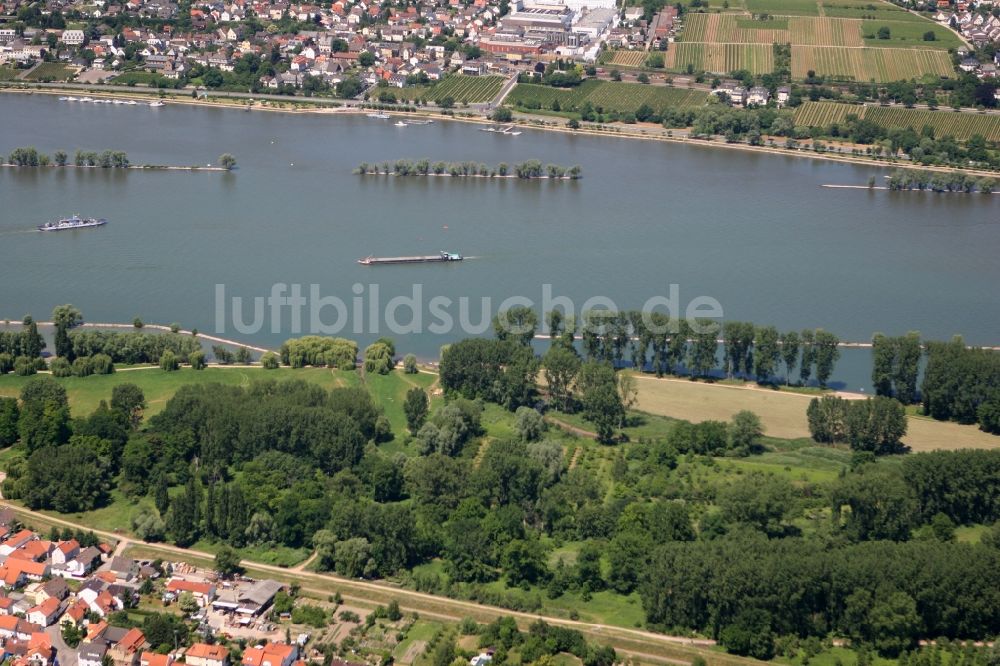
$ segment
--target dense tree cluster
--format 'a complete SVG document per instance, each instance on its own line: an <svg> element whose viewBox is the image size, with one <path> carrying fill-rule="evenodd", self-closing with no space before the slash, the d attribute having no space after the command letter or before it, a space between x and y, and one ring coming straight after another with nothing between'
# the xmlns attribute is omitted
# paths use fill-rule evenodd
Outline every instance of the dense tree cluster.
<svg viewBox="0 0 1000 666"><path fill-rule="evenodd" d="M853 450L870 452L876 455L883 455L903 452L905 448L901 441L907 430L907 426L904 407L897 400L884 396L860 400L851 400L831 395L811 399L807 412L807 419L811 437L817 442L831 444L848 442Z"/></svg>
<svg viewBox="0 0 1000 666"><path fill-rule="evenodd" d="M979 422L981 428L1000 435L1000 354L986 350L966 347L960 337L948 342L929 342L925 344L927 363L921 388L922 404L924 413L936 419L949 419L968 424Z"/></svg>
<svg viewBox="0 0 1000 666"><path fill-rule="evenodd" d="M159 363L161 357L167 350L182 362L187 362L189 355L201 349L200 343L196 338L176 333L148 333L140 331L130 331L126 332L86 329L76 329L69 332L68 337L72 347L71 356L76 357L92 357L99 354L107 355L115 363L133 364L142 363Z"/></svg>
<svg viewBox="0 0 1000 666"><path fill-rule="evenodd" d="M916 401L919 367L922 350L919 334L912 332L904 336L891 337L878 333L873 337L873 358L872 381L877 395L894 397L904 404L910 404Z"/></svg>
<svg viewBox="0 0 1000 666"><path fill-rule="evenodd" d="M355 369L358 353L358 347L356 342L342 338L333 338L318 336L305 336L297 339L291 339L282 344L280 351L281 363L295 368L307 366L326 367L345 369Z"/></svg>
<svg viewBox="0 0 1000 666"><path fill-rule="evenodd" d="M963 637L992 635L996 631L1000 605L993 591L1000 582L1000 551L982 546L932 542L895 543L883 541L828 547L806 539L769 540L761 536L742 534L709 541L667 544L657 549L640 589L649 622L664 629L682 628L706 630L734 651L765 659L772 656L774 635L823 636L831 632L843 634L892 656L914 646L921 636Z"/></svg>

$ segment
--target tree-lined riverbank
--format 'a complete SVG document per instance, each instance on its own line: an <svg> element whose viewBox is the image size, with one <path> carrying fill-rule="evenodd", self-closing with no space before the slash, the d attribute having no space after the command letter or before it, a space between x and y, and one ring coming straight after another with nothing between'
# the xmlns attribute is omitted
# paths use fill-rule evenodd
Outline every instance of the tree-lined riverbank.
<svg viewBox="0 0 1000 666"><path fill-rule="evenodd" d="M52 156L38 151L34 146L15 148L5 160L0 154L0 166L9 167L43 168L47 167L62 168L90 168L113 169L210 171L231 171L236 165L235 157L227 153L219 157L219 166L215 167L208 165L177 166L153 164L133 165L129 160L127 152L107 150L100 153L94 151L76 150L71 163L68 153L62 150L55 151Z"/></svg>
<svg viewBox="0 0 1000 666"><path fill-rule="evenodd" d="M748 152L889 168L899 163L896 160L876 155L841 153L828 147L818 150L809 145L784 146L726 142L723 136L692 137L685 130L669 129L651 124L597 123L580 123L574 127L548 116L526 113L517 113L511 122L519 127L566 134L607 137L703 146ZM210 98L192 98L185 91L151 90L150 94L164 94L170 97L172 104L208 107L215 107L294 114L361 114L372 105L353 100L314 98L296 98L229 92L214 92ZM485 125L494 123L488 117L468 112L456 113L449 109L447 114L427 110L411 111L400 109L391 111L394 115L402 117L429 118ZM98 86L65 84L54 89L51 84L27 84L19 81L19 88L0 85L0 91L9 93L58 95L70 90L83 90L93 94L102 88ZM958 167L926 166L923 170L944 173L959 171ZM995 176L996 172L966 168L961 170L969 174L983 176ZM116 91L114 86L103 86L107 91Z"/></svg>
<svg viewBox="0 0 1000 666"><path fill-rule="evenodd" d="M502 162L494 167L490 167L484 163L470 162L434 162L425 159L414 162L410 160L398 160L393 163L385 162L371 164L363 162L353 171L357 175L388 175L404 177L417 176L437 176L452 177L493 178L568 180L576 180L582 178L582 168L578 165L569 167L553 164L542 165L539 160L531 160L511 166Z"/></svg>

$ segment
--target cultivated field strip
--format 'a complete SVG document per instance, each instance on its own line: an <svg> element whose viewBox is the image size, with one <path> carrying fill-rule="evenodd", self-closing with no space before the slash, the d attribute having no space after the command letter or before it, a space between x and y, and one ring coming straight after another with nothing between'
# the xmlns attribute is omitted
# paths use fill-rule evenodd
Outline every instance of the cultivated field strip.
<svg viewBox="0 0 1000 666"><path fill-rule="evenodd" d="M600 108L607 111L634 112L644 104L657 111L673 107L691 107L704 105L709 95L703 91L623 82L589 80L574 89L559 89L535 84L518 84L506 99L508 103L529 108L537 104L535 108L550 109L557 100L562 111L578 110L583 104L588 103L596 109Z"/></svg>
<svg viewBox="0 0 1000 666"><path fill-rule="evenodd" d="M506 80L504 76L473 76L453 75L446 78L434 86L417 86L388 89L401 99L416 99L425 98L437 102L447 97L451 97L456 103L479 103L491 101L501 90Z"/></svg>
<svg viewBox="0 0 1000 666"><path fill-rule="evenodd" d="M673 45L674 52L672 62L668 59L668 66L683 71L690 65L695 69L715 73L724 74L738 70L747 70L754 74L766 74L772 72L774 68L773 48L769 45L743 44L714 44L681 42Z"/></svg>
<svg viewBox="0 0 1000 666"><path fill-rule="evenodd" d="M885 128L908 127L919 133L924 126L932 127L936 137L951 136L959 140L967 140L978 133L989 141L1000 141L1000 116L991 114L958 113L951 111L934 111L894 107L864 106L838 103L806 102L795 111L795 125L824 127L834 123L841 124L847 121L848 116L853 115Z"/></svg>
<svg viewBox="0 0 1000 666"><path fill-rule="evenodd" d="M862 21L854 19L814 18L791 17L789 21L790 44L799 45L858 47L864 46L862 31Z"/></svg>
<svg viewBox="0 0 1000 666"><path fill-rule="evenodd" d="M810 70L818 75L840 80L885 82L914 79L918 79L928 74L943 77L953 76L953 70L949 55L945 52L922 49L853 48L845 47L793 46L791 61L792 77L805 78Z"/></svg>
<svg viewBox="0 0 1000 666"><path fill-rule="evenodd" d="M627 67L640 67L644 66L648 54L646 52L637 50L616 50L608 64Z"/></svg>

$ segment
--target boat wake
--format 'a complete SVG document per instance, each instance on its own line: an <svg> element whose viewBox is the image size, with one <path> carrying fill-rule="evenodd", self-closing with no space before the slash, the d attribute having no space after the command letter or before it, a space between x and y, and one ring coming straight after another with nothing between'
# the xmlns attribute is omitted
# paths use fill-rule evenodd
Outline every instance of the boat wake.
<svg viewBox="0 0 1000 666"><path fill-rule="evenodd" d="M0 231L0 236L23 234L38 233L42 230L36 229L14 229L10 230L4 230Z"/></svg>

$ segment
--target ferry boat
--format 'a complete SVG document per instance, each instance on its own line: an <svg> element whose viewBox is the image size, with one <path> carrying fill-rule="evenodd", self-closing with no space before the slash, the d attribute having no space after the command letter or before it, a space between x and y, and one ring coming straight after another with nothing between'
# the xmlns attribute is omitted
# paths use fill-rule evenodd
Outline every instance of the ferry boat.
<svg viewBox="0 0 1000 666"><path fill-rule="evenodd" d="M373 265L390 264L427 263L442 263L462 261L464 257L460 254L441 251L436 255L410 256L388 257L377 257L371 256L358 260L358 264L369 266Z"/></svg>
<svg viewBox="0 0 1000 666"><path fill-rule="evenodd" d="M389 119L390 117L388 114L380 112L371 113L367 114L367 117L375 119Z"/></svg>
<svg viewBox="0 0 1000 666"><path fill-rule="evenodd" d="M56 222L50 222L37 226L38 230L47 232L50 231L55 231L96 227L107 224L107 220L103 218L80 218L77 214L69 218L63 218Z"/></svg>

